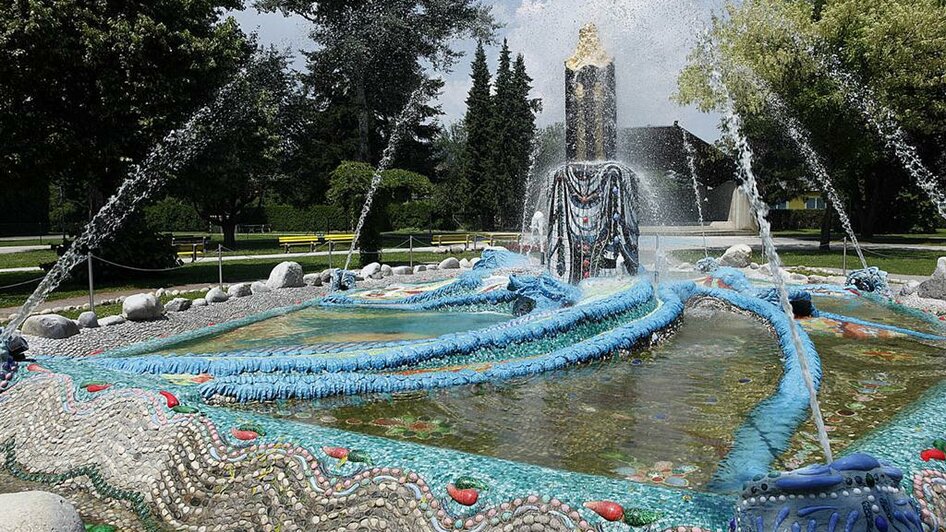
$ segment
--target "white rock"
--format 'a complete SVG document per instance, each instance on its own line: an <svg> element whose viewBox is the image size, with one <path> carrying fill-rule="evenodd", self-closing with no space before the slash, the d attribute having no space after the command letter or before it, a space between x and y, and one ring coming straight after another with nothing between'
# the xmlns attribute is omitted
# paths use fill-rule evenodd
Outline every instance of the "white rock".
<svg viewBox="0 0 946 532"><path fill-rule="evenodd" d="M337 270L337 268L324 269L320 274L323 284L330 283L333 276Z"/></svg>
<svg viewBox="0 0 946 532"><path fill-rule="evenodd" d="M157 319L164 315L164 308L160 301L154 296L150 294L137 294L128 297L123 301L122 308L123 314L126 319L133 321L147 321Z"/></svg>
<svg viewBox="0 0 946 532"><path fill-rule="evenodd" d="M173 296L177 296L181 294L181 291L177 290L172 290L168 293L173 297Z"/></svg>
<svg viewBox="0 0 946 532"><path fill-rule="evenodd" d="M384 277L382 273L380 271L375 273L369 278L376 280L380 280Z"/></svg>
<svg viewBox="0 0 946 532"><path fill-rule="evenodd" d="M295 262L287 261L276 266L271 272L267 284L271 289L278 289L304 286L304 273L301 265Z"/></svg>
<svg viewBox="0 0 946 532"><path fill-rule="evenodd" d="M118 325L126 322L124 317L120 315L113 315L104 317L98 320L99 325L103 327Z"/></svg>
<svg viewBox="0 0 946 532"><path fill-rule="evenodd" d="M250 283L240 283L229 286L227 292L230 297L236 297L236 298L249 296L252 294L251 287Z"/></svg>
<svg viewBox="0 0 946 532"><path fill-rule="evenodd" d="M815 275L808 276L808 280L810 284L829 284L830 282L829 278L825 276Z"/></svg>
<svg viewBox="0 0 946 532"><path fill-rule="evenodd" d="M51 309L51 313L54 314L60 314L66 311L67 310L63 307L55 307Z"/></svg>
<svg viewBox="0 0 946 532"><path fill-rule="evenodd" d="M392 268L392 275L412 275L415 271L409 266L400 266Z"/></svg>
<svg viewBox="0 0 946 532"><path fill-rule="evenodd" d="M176 298L168 302L165 306L166 310L170 312L181 312L186 311L191 308L193 304L193 300L186 298Z"/></svg>
<svg viewBox="0 0 946 532"><path fill-rule="evenodd" d="M749 268L753 270L757 270L761 268L760 264L759 264L755 262L751 262L749 266Z"/></svg>
<svg viewBox="0 0 946 532"><path fill-rule="evenodd" d="M208 303L206 299L202 298L200 298L192 300L192 307L204 307L208 306Z"/></svg>
<svg viewBox="0 0 946 532"><path fill-rule="evenodd" d="M475 257L469 260L471 268L475 266L476 264L482 260L481 257Z"/></svg>
<svg viewBox="0 0 946 532"><path fill-rule="evenodd" d="M900 291L900 296L909 296L915 294L919 291L920 285L921 283L917 281L910 281L902 287Z"/></svg>
<svg viewBox="0 0 946 532"><path fill-rule="evenodd" d="M750 246L743 244L739 244L729 248L720 258L719 261L720 265L725 267L742 268L749 267L751 263L752 251Z"/></svg>
<svg viewBox="0 0 946 532"><path fill-rule="evenodd" d="M677 265L677 269L681 271L692 271L694 268L693 264L689 262L683 262Z"/></svg>
<svg viewBox="0 0 946 532"><path fill-rule="evenodd" d="M0 530L30 532L81 532L85 530L83 523L76 509L69 501L58 495L52 493L35 491L0 495L0 506L3 510L0 514Z"/></svg>
<svg viewBox="0 0 946 532"><path fill-rule="evenodd" d="M363 267L360 272L360 275L365 278L369 278L380 271L383 265L377 262L373 262Z"/></svg>
<svg viewBox="0 0 946 532"><path fill-rule="evenodd" d="M79 327L75 322L65 317L53 314L47 314L47 315L31 316L23 323L22 330L24 334L51 339L62 339L71 337L79 333Z"/></svg>
<svg viewBox="0 0 946 532"><path fill-rule="evenodd" d="M44 309L39 312L40 315L46 315L53 314L53 309L49 308L45 309Z"/></svg>
<svg viewBox="0 0 946 532"><path fill-rule="evenodd" d="M206 294L204 298L207 303L220 303L225 302L229 300L230 296L219 287L214 287Z"/></svg>
<svg viewBox="0 0 946 532"><path fill-rule="evenodd" d="M273 291L265 282L261 281L256 281L251 284L250 288L252 293L255 294L268 293Z"/></svg>
<svg viewBox="0 0 946 532"><path fill-rule="evenodd" d="M789 279L794 282L805 284L809 284L809 277L805 275L797 273L790 273Z"/></svg>
<svg viewBox="0 0 946 532"><path fill-rule="evenodd" d="M391 275L392 275L392 267L389 265L385 264L381 266L380 271L383 277L387 277Z"/></svg>
<svg viewBox="0 0 946 532"><path fill-rule="evenodd" d="M441 254L445 254L449 253L449 248L444 246L439 246L433 251L436 253Z"/></svg>
<svg viewBox="0 0 946 532"><path fill-rule="evenodd" d="M427 271L427 269L428 269L426 265L415 265L413 269L413 273L415 274Z"/></svg>
<svg viewBox="0 0 946 532"><path fill-rule="evenodd" d="M80 314L77 320L76 320L80 328L98 328L99 326L98 320L95 312L87 311Z"/></svg>
<svg viewBox="0 0 946 532"><path fill-rule="evenodd" d="M459 260L454 257L450 257L445 259L438 264L438 269L442 270L447 269L460 269L460 264Z"/></svg>
<svg viewBox="0 0 946 532"><path fill-rule="evenodd" d="M464 258L459 261L459 264L460 268L464 269L468 269L472 267L469 260L465 258Z"/></svg>
<svg viewBox="0 0 946 532"><path fill-rule="evenodd" d="M167 292L166 289L162 288L160 288L155 291L155 295L158 299L159 298L163 297L166 293Z"/></svg>
<svg viewBox="0 0 946 532"><path fill-rule="evenodd" d="M200 289L199 292L204 293L210 292L209 291L213 288L211 287L204 287Z"/></svg>
<svg viewBox="0 0 946 532"><path fill-rule="evenodd" d="M937 266L935 270L932 275L932 279L942 280L946 281L946 257L940 257L937 262Z"/></svg>
<svg viewBox="0 0 946 532"><path fill-rule="evenodd" d="M466 246L465 246L461 244L453 244L455 245L450 246L450 252L457 254L464 253L466 250Z"/></svg>
<svg viewBox="0 0 946 532"><path fill-rule="evenodd" d="M426 266L426 271L435 271L439 269L439 265L437 264L429 264L427 265Z"/></svg>
<svg viewBox="0 0 946 532"><path fill-rule="evenodd" d="M303 276L304 283L308 286L322 286L322 280L321 275L317 273L307 274Z"/></svg>

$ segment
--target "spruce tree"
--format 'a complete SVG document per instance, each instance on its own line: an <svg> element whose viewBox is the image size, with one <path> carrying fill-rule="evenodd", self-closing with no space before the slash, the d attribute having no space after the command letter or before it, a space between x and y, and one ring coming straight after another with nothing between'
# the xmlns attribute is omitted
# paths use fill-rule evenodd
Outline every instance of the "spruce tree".
<svg viewBox="0 0 946 532"><path fill-rule="evenodd" d="M509 206L513 199L513 190L517 172L517 150L513 147L518 143L515 113L517 106L513 75L511 55L508 43L504 40L500 55L496 79L492 118L490 127L492 144L489 177L491 181L498 213L500 226L510 228L511 220L517 218L516 212L509 212Z"/></svg>
<svg viewBox="0 0 946 532"><path fill-rule="evenodd" d="M526 193L525 187L532 160L533 144L535 140L536 130L535 118L536 114L541 108L541 101L529 99L532 78L528 75L523 55L518 53L513 69L512 82L515 107L512 113L515 133L512 137L513 143L510 147L515 155L515 165L516 171L511 179L507 206L505 211L516 215L515 219L516 223L521 223L523 203L523 199Z"/></svg>
<svg viewBox="0 0 946 532"><path fill-rule="evenodd" d="M479 42L472 65L472 76L473 85L466 100L467 110L464 121L467 133L465 169L463 174L466 188L470 193L467 199L467 215L474 217L478 222L479 228L490 229L494 226L498 205L492 181L489 177L490 163L492 101L490 83L490 75L483 43Z"/></svg>

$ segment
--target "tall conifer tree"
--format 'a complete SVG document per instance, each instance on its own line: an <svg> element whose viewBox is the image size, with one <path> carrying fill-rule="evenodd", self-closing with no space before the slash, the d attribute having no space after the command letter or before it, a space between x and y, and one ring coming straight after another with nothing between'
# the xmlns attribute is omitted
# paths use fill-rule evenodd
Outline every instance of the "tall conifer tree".
<svg viewBox="0 0 946 532"><path fill-rule="evenodd" d="M496 214L498 207L493 181L489 178L490 164L492 101L490 83L490 75L483 43L479 42L472 65L472 76L473 85L466 100L467 110L464 121L467 133L466 154L464 177L466 188L470 193L467 204L467 215L477 220L480 228L491 229L495 224Z"/></svg>

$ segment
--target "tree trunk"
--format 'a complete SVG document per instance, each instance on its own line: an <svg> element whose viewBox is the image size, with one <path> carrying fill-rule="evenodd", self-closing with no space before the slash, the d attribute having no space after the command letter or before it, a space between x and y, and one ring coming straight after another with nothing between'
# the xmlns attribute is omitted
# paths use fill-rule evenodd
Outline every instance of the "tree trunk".
<svg viewBox="0 0 946 532"><path fill-rule="evenodd" d="M356 104L358 108L358 128L359 138L358 159L360 162L371 163L370 137L370 110L368 106L364 77L363 75L358 78L355 89L355 93Z"/></svg>
<svg viewBox="0 0 946 532"><path fill-rule="evenodd" d="M236 249L236 237L235 239L236 224L235 220L231 218L223 218L220 223L224 238L224 246L231 249Z"/></svg>
<svg viewBox="0 0 946 532"><path fill-rule="evenodd" d="M822 251L830 251L831 247L831 233L832 229L834 209L832 205L826 203L826 207L822 218L820 232L820 238L819 249Z"/></svg>

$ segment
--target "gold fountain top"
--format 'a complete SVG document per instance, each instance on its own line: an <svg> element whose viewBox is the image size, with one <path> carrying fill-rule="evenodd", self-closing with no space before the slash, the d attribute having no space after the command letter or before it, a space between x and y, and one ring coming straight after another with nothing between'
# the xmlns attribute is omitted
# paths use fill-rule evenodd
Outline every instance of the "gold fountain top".
<svg viewBox="0 0 946 532"><path fill-rule="evenodd" d="M600 40L597 27L594 23L589 23L582 27L579 33L579 41L575 52L572 57L566 61L566 67L570 70L577 71L586 66L605 67L614 60L604 48Z"/></svg>

